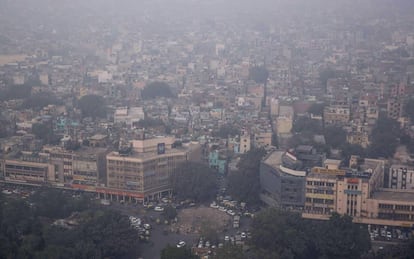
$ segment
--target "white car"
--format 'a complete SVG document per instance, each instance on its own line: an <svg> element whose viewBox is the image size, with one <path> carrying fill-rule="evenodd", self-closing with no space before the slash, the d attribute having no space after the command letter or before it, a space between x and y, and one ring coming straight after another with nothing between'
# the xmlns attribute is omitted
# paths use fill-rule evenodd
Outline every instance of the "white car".
<svg viewBox="0 0 414 259"><path fill-rule="evenodd" d="M236 213L232 210L227 210L227 214L231 215L232 216L236 215L234 214Z"/></svg>
<svg viewBox="0 0 414 259"><path fill-rule="evenodd" d="M143 225L144 229L149 230L151 229L151 225L149 224L145 224Z"/></svg>
<svg viewBox="0 0 414 259"><path fill-rule="evenodd" d="M177 243L177 248L181 248L185 246L186 245L185 241L179 241L178 245Z"/></svg>
<svg viewBox="0 0 414 259"><path fill-rule="evenodd" d="M241 233L241 238L244 239L247 237L246 233L244 232Z"/></svg>
<svg viewBox="0 0 414 259"><path fill-rule="evenodd" d="M226 235L224 239L226 241L230 241L230 237Z"/></svg>
<svg viewBox="0 0 414 259"><path fill-rule="evenodd" d="M212 208L215 208L216 209L220 207L215 203L214 202L210 204L211 209Z"/></svg>
<svg viewBox="0 0 414 259"><path fill-rule="evenodd" d="M154 209L154 211L156 211L160 212L164 211L164 208L159 206L156 206Z"/></svg>

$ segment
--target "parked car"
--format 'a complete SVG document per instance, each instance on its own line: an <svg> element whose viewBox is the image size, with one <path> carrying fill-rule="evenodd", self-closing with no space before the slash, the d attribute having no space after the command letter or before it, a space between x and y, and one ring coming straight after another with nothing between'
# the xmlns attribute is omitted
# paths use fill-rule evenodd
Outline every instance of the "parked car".
<svg viewBox="0 0 414 259"><path fill-rule="evenodd" d="M185 246L186 245L185 241L179 241L177 245L177 248L181 248Z"/></svg>

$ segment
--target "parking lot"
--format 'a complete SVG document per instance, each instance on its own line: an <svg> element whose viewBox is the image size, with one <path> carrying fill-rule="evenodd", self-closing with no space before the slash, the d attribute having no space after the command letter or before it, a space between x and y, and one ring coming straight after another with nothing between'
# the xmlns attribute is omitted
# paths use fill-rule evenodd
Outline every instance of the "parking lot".
<svg viewBox="0 0 414 259"><path fill-rule="evenodd" d="M249 228L251 220L253 214L240 204L225 197L217 197L217 199L209 204L196 204L191 201L183 201L181 202L164 199L157 202L152 202L145 205L113 202L105 208L119 210L122 214L139 218L142 227L136 227L141 235L145 236L144 242L140 244L143 258L158 258L161 250L168 245L177 246L180 241L184 241L186 247L201 248L205 250L212 250L227 243L230 243L242 245L250 235ZM165 225L162 209L167 206L177 207L177 221L169 222ZM202 228L207 225L216 231L218 235L218 239L214 241L202 237ZM145 235L146 230L143 229L143 224L151 224L149 235ZM237 224L234 223L237 218Z"/></svg>
<svg viewBox="0 0 414 259"><path fill-rule="evenodd" d="M375 225L368 225L368 230L370 235L371 241L381 241L398 242L405 241L411 238L411 229L409 228L398 227L394 227Z"/></svg>

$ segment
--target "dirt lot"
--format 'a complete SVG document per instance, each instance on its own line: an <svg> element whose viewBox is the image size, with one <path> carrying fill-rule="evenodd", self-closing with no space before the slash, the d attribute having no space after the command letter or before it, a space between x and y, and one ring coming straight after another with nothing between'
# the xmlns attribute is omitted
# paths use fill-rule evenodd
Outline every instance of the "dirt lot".
<svg viewBox="0 0 414 259"><path fill-rule="evenodd" d="M218 230L222 230L229 227L231 222L231 217L224 212L218 210L210 207L200 206L201 207L188 208L180 210L178 216L178 222L172 226L172 231L177 232L184 233L199 234L201 229L205 226Z"/></svg>

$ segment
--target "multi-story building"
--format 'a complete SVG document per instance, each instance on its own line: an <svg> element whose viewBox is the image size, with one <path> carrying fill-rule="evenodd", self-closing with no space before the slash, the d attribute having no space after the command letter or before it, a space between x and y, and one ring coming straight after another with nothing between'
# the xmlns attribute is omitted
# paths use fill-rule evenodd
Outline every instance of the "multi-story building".
<svg viewBox="0 0 414 259"><path fill-rule="evenodd" d="M86 147L84 146L75 151L68 150L54 146L45 146L42 153L47 157L49 164L53 165L55 177L53 181L48 181L53 185L71 187L78 189L86 189L94 190L95 187L105 183L104 179L106 176L105 172L106 168L105 163L105 156L107 152L107 148Z"/></svg>
<svg viewBox="0 0 414 259"><path fill-rule="evenodd" d="M307 173L304 169L303 164L293 153L276 150L270 153L262 162L260 168L260 182L262 190L261 198L263 202L271 206L297 208L302 208L305 201L305 182Z"/></svg>
<svg viewBox="0 0 414 259"><path fill-rule="evenodd" d="M341 126L346 125L349 123L350 119L350 108L347 106L335 105L333 106L329 106L325 107L323 113L324 121L325 125L336 125Z"/></svg>
<svg viewBox="0 0 414 259"><path fill-rule="evenodd" d="M329 217L336 208L336 197L337 181L337 177L345 175L345 171L338 168L330 166L329 162L325 161L325 167L314 167L311 172L306 179L306 196L305 200L304 213L310 213L320 215L325 215Z"/></svg>
<svg viewBox="0 0 414 259"><path fill-rule="evenodd" d="M241 134L240 139L239 151L241 154L245 153L249 151L251 147L251 137L249 133L245 131L244 130Z"/></svg>
<svg viewBox="0 0 414 259"><path fill-rule="evenodd" d="M128 126L132 126L135 122L136 123L145 118L145 114L143 108L141 107L119 107L121 108L117 108L114 114L114 123L124 123Z"/></svg>
<svg viewBox="0 0 414 259"><path fill-rule="evenodd" d="M396 120L403 116L403 103L402 99L392 98L393 99L389 99L387 103L387 115L388 117Z"/></svg>
<svg viewBox="0 0 414 259"><path fill-rule="evenodd" d="M4 178L5 181L9 182L27 184L44 184L51 180L54 180L54 170L53 166L47 163L39 161L34 162L32 161L25 161L20 158L18 159L5 159L0 162L0 173Z"/></svg>
<svg viewBox="0 0 414 259"><path fill-rule="evenodd" d="M129 152L112 152L107 155L107 169L106 188L101 188L96 191L107 197L125 200L142 200L155 198L171 192L171 177L178 166L187 160L191 148L187 147L174 148L173 145L176 140L172 137L151 138L153 139L132 140Z"/></svg>
<svg viewBox="0 0 414 259"><path fill-rule="evenodd" d="M414 185L413 181L414 175L414 168L409 166L401 165L392 165L389 170L388 186L389 188L394 189L405 189L414 190Z"/></svg>
<svg viewBox="0 0 414 259"><path fill-rule="evenodd" d="M266 131L265 130L254 134L254 146L258 148L265 147L270 147L272 143L272 133L270 129Z"/></svg>
<svg viewBox="0 0 414 259"><path fill-rule="evenodd" d="M368 147L370 143L369 139L369 135L367 131L352 131L354 132L350 132L347 136L347 142L351 144L354 144L362 146L363 148L367 148Z"/></svg>
<svg viewBox="0 0 414 259"><path fill-rule="evenodd" d="M307 177L306 186L306 200L304 209L302 215L305 218L320 219L328 219L333 212L349 215L353 217L354 222L366 224L386 226L395 226L405 228L411 228L414 224L414 191L402 188L398 190L389 188L382 188L384 176L384 161L373 159L363 159L353 156L351 159L350 166L345 168L340 168L339 165L333 166L329 161L325 163L325 167L321 168L315 167ZM394 172L402 175L406 170L403 166L394 166ZM389 182L396 178L390 175Z"/></svg>

